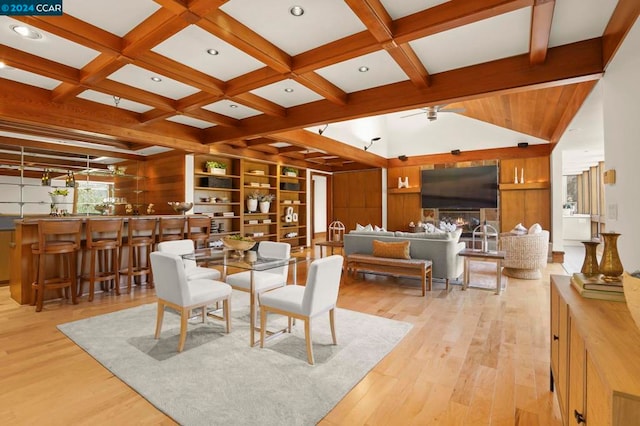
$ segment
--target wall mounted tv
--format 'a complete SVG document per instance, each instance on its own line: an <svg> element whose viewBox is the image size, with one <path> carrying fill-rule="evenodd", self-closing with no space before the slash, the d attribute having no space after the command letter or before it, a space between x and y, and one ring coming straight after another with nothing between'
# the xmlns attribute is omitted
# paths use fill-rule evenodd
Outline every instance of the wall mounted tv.
<svg viewBox="0 0 640 426"><path fill-rule="evenodd" d="M498 173L497 166L485 166L461 168L443 168L422 170L421 177L421 200L422 208L459 209L497 208L498 200Z"/></svg>

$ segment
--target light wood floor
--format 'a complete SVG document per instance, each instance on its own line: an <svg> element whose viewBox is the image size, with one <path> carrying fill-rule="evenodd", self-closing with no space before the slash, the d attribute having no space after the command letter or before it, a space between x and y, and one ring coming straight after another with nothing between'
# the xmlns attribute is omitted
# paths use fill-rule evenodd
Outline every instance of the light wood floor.
<svg viewBox="0 0 640 426"><path fill-rule="evenodd" d="M549 265L545 279L530 281L510 279L506 292L499 296L490 291L471 289L462 293L460 286L453 285L447 293L443 283L434 281L434 290L421 298L417 281L367 275L367 280L345 277L338 302L340 307L409 322L415 325L408 336L357 385L322 421L321 425L560 425L559 410L553 394L549 392L549 273L564 274L561 264ZM175 424L171 420L114 376L56 329L59 324L155 301L153 290L138 289L131 295L98 294L92 303L86 302L86 296L75 306L58 301L47 303L41 313L34 313L34 307L17 305L9 296L9 287L0 287L0 424L133 424ZM304 282L306 268L299 268L299 282Z"/></svg>

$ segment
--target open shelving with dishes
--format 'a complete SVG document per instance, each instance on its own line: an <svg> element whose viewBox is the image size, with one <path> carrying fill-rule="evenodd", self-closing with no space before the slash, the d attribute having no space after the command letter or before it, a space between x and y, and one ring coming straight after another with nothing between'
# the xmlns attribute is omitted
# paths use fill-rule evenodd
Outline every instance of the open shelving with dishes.
<svg viewBox="0 0 640 426"><path fill-rule="evenodd" d="M251 237L258 241L267 240L277 241L278 240L276 211L274 206L277 199L277 165L273 164L246 160L242 160L243 168L242 182L243 184L245 204L245 216L242 231L243 235Z"/></svg>

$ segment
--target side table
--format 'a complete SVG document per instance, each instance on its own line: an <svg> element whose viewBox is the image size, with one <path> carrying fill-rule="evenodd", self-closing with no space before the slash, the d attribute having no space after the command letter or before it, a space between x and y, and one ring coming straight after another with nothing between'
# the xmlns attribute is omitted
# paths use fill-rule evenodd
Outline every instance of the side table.
<svg viewBox="0 0 640 426"><path fill-rule="evenodd" d="M330 254L333 255L334 253L334 249L337 248L341 248L341 250L344 246L344 242L342 240L340 241L324 241L316 242L315 245L320 246L320 257L324 257L325 255L323 253L324 248L330 248Z"/></svg>
<svg viewBox="0 0 640 426"><path fill-rule="evenodd" d="M469 286L470 262L473 259L484 261L496 261L496 286L495 293L500 295L501 291L502 261L505 257L505 251L492 251L484 252L476 249L466 248L459 252L458 255L464 257L464 262L463 285L462 290L466 290Z"/></svg>

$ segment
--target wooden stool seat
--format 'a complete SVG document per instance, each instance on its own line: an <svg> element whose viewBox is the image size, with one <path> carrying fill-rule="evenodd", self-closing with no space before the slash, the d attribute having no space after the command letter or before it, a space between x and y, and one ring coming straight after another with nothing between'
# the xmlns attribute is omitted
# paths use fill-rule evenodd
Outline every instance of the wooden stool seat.
<svg viewBox="0 0 640 426"><path fill-rule="evenodd" d="M81 262L82 273L78 287L78 296L82 296L83 292L83 285L84 281L89 281L90 285L88 301L93 301L96 281L102 283L102 288L105 292L111 288L106 283L112 281L117 295L120 294L119 284L120 272L120 254L122 242L122 237L123 219L88 219L86 223L86 244L85 249L90 252L90 269L88 275L85 271L84 250Z"/></svg>
<svg viewBox="0 0 640 426"><path fill-rule="evenodd" d="M34 259L34 272L35 276L32 282L31 303L36 306L36 312L40 312L43 307L45 290L68 289L73 304L77 304L75 288L76 280L76 253L80 246L82 221L78 220L38 220L38 243L32 245L32 252ZM47 261L48 257L53 257L57 271L56 275L47 277Z"/></svg>
<svg viewBox="0 0 640 426"><path fill-rule="evenodd" d="M126 242L122 246L123 250L125 246L128 250L126 267L120 269L120 273L127 275L127 293L131 292L133 279L137 277L139 285L141 282L141 277L146 275L148 288L153 288L153 277L150 260L150 254L153 250L156 242L156 231L157 223L156 219L132 218L128 222L128 229Z"/></svg>

